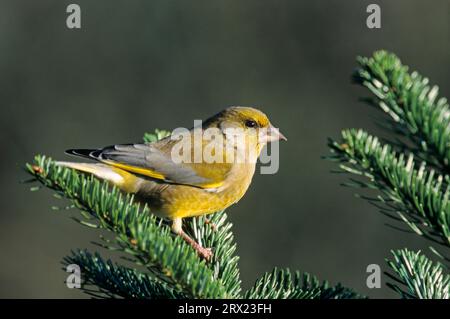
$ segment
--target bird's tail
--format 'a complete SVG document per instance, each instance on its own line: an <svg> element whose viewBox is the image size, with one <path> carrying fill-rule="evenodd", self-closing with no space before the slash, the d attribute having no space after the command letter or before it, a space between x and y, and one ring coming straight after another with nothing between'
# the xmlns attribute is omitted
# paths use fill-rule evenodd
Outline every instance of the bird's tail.
<svg viewBox="0 0 450 319"><path fill-rule="evenodd" d="M137 192L140 181L138 177L122 169L111 166L105 164L97 163L81 163L71 162L59 161L55 164L62 166L74 169L81 172L91 174L100 179L107 181L113 185L114 185L126 192L131 193Z"/></svg>

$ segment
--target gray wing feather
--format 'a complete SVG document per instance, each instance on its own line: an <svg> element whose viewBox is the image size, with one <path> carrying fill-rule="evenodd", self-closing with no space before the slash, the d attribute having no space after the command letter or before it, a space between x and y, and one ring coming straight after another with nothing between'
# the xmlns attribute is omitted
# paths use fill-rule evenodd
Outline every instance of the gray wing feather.
<svg viewBox="0 0 450 319"><path fill-rule="evenodd" d="M193 168L182 163L176 163L168 156L150 144L125 144L107 147L91 154L93 156L100 160L108 160L128 165L149 169L164 175L167 181L183 184L193 185L206 183L209 179L197 175Z"/></svg>

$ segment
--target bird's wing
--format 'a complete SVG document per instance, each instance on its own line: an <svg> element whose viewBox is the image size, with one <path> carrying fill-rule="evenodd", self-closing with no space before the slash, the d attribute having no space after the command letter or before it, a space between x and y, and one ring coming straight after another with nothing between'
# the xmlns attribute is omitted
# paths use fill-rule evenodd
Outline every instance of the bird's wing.
<svg viewBox="0 0 450 319"><path fill-rule="evenodd" d="M147 144L131 144L115 145L96 150L80 149L68 150L67 153L74 155L91 158L127 171L160 180L172 183L189 185L204 188L216 188L222 186L231 168L231 164L225 163L177 163L172 160L171 155L171 149L175 142L169 139L165 139L158 142Z"/></svg>

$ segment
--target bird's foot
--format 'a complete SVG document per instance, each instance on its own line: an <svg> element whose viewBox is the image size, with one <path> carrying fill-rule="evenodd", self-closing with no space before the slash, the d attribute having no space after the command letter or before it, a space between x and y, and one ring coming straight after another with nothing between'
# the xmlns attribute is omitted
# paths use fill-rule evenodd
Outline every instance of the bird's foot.
<svg viewBox="0 0 450 319"><path fill-rule="evenodd" d="M193 239L187 235L184 231L182 231L178 233L184 240L185 241L192 246L199 256L207 261L210 261L213 255L212 249L203 247Z"/></svg>
<svg viewBox="0 0 450 319"><path fill-rule="evenodd" d="M197 243L193 244L192 245L192 246L196 251L199 256L207 261L210 261L213 255L212 249L203 247Z"/></svg>

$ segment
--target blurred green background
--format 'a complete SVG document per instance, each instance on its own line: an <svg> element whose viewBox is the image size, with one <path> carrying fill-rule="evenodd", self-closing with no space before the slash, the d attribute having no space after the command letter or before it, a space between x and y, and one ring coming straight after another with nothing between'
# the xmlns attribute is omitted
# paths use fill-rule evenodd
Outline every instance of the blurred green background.
<svg viewBox="0 0 450 319"><path fill-rule="evenodd" d="M352 84L350 80L357 55L369 55L376 49L388 49L399 55L405 63L418 70L440 86L442 95L450 96L450 14L449 1L376 1L382 7L382 29L370 31L366 26L366 6L373 1L288 1L284 0L262 1L169 1L165 0L139 1L76 1L82 9L82 30L69 30L65 25L67 1L4 1L0 1L0 69L1 141L3 149L1 159L0 297L63 298L86 298L82 291L66 289L60 261L72 248L100 249L89 244L98 234L71 221L67 212L54 213L49 207L59 203L49 191L29 192L29 185L18 183L27 177L22 168L37 152L65 160L64 150L73 147L93 147L139 141L145 131L191 126L194 119L203 119L230 105L259 105L290 140L281 144L280 171L275 175L257 175L244 199L228 210L237 239L243 285L246 289L262 274L276 266L308 271L334 283L338 281L372 297L397 297L385 286L371 290L366 287L366 265L376 263L386 269L384 261L392 249L405 247L427 250L428 242L415 235L399 232L384 225L390 221L367 203L353 196L354 190L339 187L344 176L330 174L333 164L320 158L328 153L326 137L338 137L343 127L363 127L374 133L379 133L372 120L382 114L358 101L358 97L367 96L367 91Z"/></svg>

